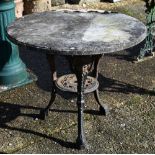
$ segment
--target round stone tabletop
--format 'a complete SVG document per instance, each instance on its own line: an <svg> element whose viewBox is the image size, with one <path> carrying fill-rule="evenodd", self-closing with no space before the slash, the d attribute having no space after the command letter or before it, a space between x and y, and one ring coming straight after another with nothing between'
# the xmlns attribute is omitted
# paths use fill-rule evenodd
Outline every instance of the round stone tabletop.
<svg viewBox="0 0 155 155"><path fill-rule="evenodd" d="M101 54L113 52L125 49L133 46L139 43L145 39L146 35L146 28L144 24L138 20L132 17L119 13L115 13L100 11L76 11L66 11L53 11L40 13L36 13L22 17L11 24L7 29L7 34L9 39L16 44L20 46L24 46L33 49L60 55L88 55Z"/></svg>

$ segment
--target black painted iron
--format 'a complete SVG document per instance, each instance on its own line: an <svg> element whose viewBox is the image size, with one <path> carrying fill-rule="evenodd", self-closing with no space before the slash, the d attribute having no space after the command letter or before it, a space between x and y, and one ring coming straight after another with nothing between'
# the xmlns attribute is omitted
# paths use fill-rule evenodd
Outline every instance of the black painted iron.
<svg viewBox="0 0 155 155"><path fill-rule="evenodd" d="M48 114L50 108L54 102L56 97L56 87L55 82L57 79L57 75L55 63L55 57L56 56L47 54L46 56L49 63L50 68L51 72L52 87L51 96L50 102L49 103L46 107L46 108L41 110L40 113L40 117L41 119L45 119Z"/></svg>
<svg viewBox="0 0 155 155"><path fill-rule="evenodd" d="M77 90L77 79L75 74L68 74L64 75L60 77L56 80L56 85L60 90L64 91L75 92L76 94ZM88 93L92 92L98 88L99 84L99 83L96 79L96 78L89 76L87 76L84 86L84 92L85 94Z"/></svg>
<svg viewBox="0 0 155 155"><path fill-rule="evenodd" d="M80 149L86 147L87 147L86 141L84 133L83 120L83 110L85 102L84 99L84 84L87 77L87 72L84 72L83 69L84 65L82 62L81 65L77 65L76 62L74 62L74 58L73 61L73 62L75 66L74 67L74 71L76 75L77 79L77 84L78 82L77 89L77 98L78 114L78 132L77 143Z"/></svg>
<svg viewBox="0 0 155 155"><path fill-rule="evenodd" d="M85 101L84 100L85 83L87 78L87 76L92 70L93 74L93 75L97 82L98 74L98 67L99 61L102 55L95 55L93 56L73 56L67 57L70 63L70 67L75 75L77 79L77 97L78 117L78 129L77 146L79 149L84 148L88 148L88 144L87 144L84 132L84 126L83 115ZM40 117L41 119L45 119L51 106L55 99L56 95L56 87L59 84L55 85L55 84L58 79L56 75L55 60L53 55L47 55L47 58L49 62L52 76L51 77L53 86L52 87L51 99L49 103L46 107L46 108L40 111ZM98 87L96 87L91 91L95 93L95 98L97 102L100 106L99 111L100 109L101 114L105 114L108 112L108 108L106 104L102 104L100 100L98 91Z"/></svg>
<svg viewBox="0 0 155 155"><path fill-rule="evenodd" d="M154 54L153 55L153 50L155 46L154 42L154 38L153 33L155 32L153 32L155 28L155 0L145 0L146 4L146 18L147 24L146 22L147 30L147 37L146 37L144 46L140 51L140 53L138 57L137 58L138 61L144 59L145 56L153 56Z"/></svg>
<svg viewBox="0 0 155 155"><path fill-rule="evenodd" d="M98 88L94 91L94 95L97 102L100 106L100 110L99 108L101 114L105 114L104 115L108 114L109 111L108 108L107 104L101 102L101 100L99 96L99 92ZM94 66L93 75L97 80L98 78L98 70L99 62L102 56L103 55L98 55L94 56Z"/></svg>
<svg viewBox="0 0 155 155"><path fill-rule="evenodd" d="M73 72L74 72L77 78L77 97L78 115L78 132L77 143L79 148L88 148L88 143L87 145L84 132L83 121L83 110L85 102L84 99L84 88L85 82L87 78L87 76L92 70L92 69L94 62L94 57L96 56L71 56L69 60L71 65L72 65ZM96 90L98 88L97 86ZM96 67L98 67L97 65ZM96 69L97 71L97 68Z"/></svg>

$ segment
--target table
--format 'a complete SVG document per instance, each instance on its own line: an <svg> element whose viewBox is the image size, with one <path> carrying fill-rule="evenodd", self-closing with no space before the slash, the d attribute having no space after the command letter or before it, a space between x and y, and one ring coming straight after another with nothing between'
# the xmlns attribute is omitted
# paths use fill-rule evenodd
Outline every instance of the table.
<svg viewBox="0 0 155 155"><path fill-rule="evenodd" d="M55 99L56 95L56 87L64 91L77 92L78 120L78 131L77 144L78 148L84 148L88 146L86 142L83 125L83 109L85 101L84 100L84 94L87 93L93 92L96 100L100 107L101 114L105 114L108 112L108 108L106 104L102 102L99 96L99 90L98 92L99 83L97 79L98 77L98 71L99 61L103 54L117 51L125 49L133 46L139 43L145 39L146 35L146 29L145 25L136 19L132 17L119 13L108 12L99 10L93 10L87 11L83 10L79 11L65 10L59 10L55 11L39 13L36 13L29 15L17 20L13 23L7 28L7 34L9 39L16 44L20 46L25 47L29 49L46 53L48 61L50 65L52 76L51 75L53 86L51 95L51 99L47 107L41 111L41 114L44 118L48 113L48 111ZM57 72L55 62L55 55L64 55L68 59L71 68L74 74L65 75L58 78L56 74Z"/></svg>

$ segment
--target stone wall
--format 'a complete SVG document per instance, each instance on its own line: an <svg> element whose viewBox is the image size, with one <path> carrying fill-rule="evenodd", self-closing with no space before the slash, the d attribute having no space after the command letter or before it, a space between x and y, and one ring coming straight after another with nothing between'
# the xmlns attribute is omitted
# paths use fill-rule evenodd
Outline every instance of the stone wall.
<svg viewBox="0 0 155 155"><path fill-rule="evenodd" d="M51 5L54 6L62 5L66 3L66 0L51 0Z"/></svg>
<svg viewBox="0 0 155 155"><path fill-rule="evenodd" d="M28 13L38 12L47 11L51 9L51 0L24 0L24 14L30 14Z"/></svg>
<svg viewBox="0 0 155 155"><path fill-rule="evenodd" d="M104 2L104 1L107 2L107 1L112 2L121 1L119 0L15 0L16 6L16 15L17 17L21 17L23 12L24 16L25 14L29 14L35 12L39 12L51 10L51 9L53 6L62 5L66 3L73 4L85 3L89 3Z"/></svg>
<svg viewBox="0 0 155 155"><path fill-rule="evenodd" d="M100 0L66 0L66 3L73 4L86 3L91 3L100 2Z"/></svg>
<svg viewBox="0 0 155 155"><path fill-rule="evenodd" d="M72 4L87 3L87 2L89 3L94 2L92 3L99 2L101 1L99 0L24 0L24 14L27 14L35 12L39 12L46 11L50 10L52 6L62 5L66 3Z"/></svg>
<svg viewBox="0 0 155 155"><path fill-rule="evenodd" d="M24 9L23 4L24 6L23 0L15 0L16 8L15 9L15 13L17 18L22 17Z"/></svg>

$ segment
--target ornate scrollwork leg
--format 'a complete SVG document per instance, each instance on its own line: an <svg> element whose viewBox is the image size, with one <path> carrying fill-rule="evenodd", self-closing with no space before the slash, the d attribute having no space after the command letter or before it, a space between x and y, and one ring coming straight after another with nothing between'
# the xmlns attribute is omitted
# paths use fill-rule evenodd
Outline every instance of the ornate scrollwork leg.
<svg viewBox="0 0 155 155"><path fill-rule="evenodd" d="M94 95L97 102L100 106L99 111L100 109L100 113L105 115L108 114L109 110L108 111L108 106L105 104L101 102L103 101L101 101L99 96L99 92L98 88L94 91ZM96 79L98 79L98 69L99 61L102 56L103 55L96 55L98 56L94 56L94 67L93 74Z"/></svg>
<svg viewBox="0 0 155 155"><path fill-rule="evenodd" d="M51 106L55 100L56 96L56 89L55 82L57 78L57 76L55 64L55 59L54 55L47 54L46 57L47 55L47 59L48 61L50 66L51 72L52 85L51 98L49 103L46 107L46 108L41 110L40 113L40 115L41 119L45 119L46 117L47 115L48 117L48 112Z"/></svg>

